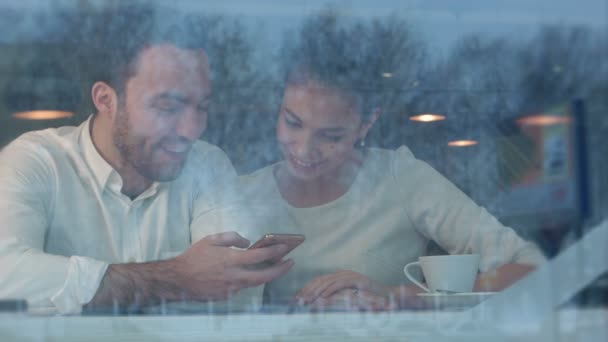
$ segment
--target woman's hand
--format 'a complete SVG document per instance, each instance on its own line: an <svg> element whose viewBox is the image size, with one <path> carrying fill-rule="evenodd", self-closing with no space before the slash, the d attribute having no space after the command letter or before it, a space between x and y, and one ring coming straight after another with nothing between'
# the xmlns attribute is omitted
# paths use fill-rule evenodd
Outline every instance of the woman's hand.
<svg viewBox="0 0 608 342"><path fill-rule="evenodd" d="M479 274L475 282L474 291L501 291L519 280L535 269L535 266L523 264L518 264L512 263L510 264L506 264L499 267L495 270Z"/></svg>
<svg viewBox="0 0 608 342"><path fill-rule="evenodd" d="M342 289L327 297L319 297L314 301L309 304L310 309L314 311L321 311L327 308L350 311L384 311L397 310L399 307L393 296L383 296L367 290L347 289Z"/></svg>
<svg viewBox="0 0 608 342"><path fill-rule="evenodd" d="M342 290L346 289L364 291L368 293L387 298L390 293L390 288L375 281L359 273L353 271L343 270L337 272L315 278L307 284L296 294L295 299L299 304L309 304L314 302L321 298L328 298Z"/></svg>
<svg viewBox="0 0 608 342"><path fill-rule="evenodd" d="M350 289L342 289L327 297L319 297L309 305L311 310L316 311L320 311L328 308L340 310L357 311L391 311L401 309L421 309L428 308L428 304L420 299L417 295L421 290L415 286L402 285L387 289L388 295L381 295L368 290Z"/></svg>

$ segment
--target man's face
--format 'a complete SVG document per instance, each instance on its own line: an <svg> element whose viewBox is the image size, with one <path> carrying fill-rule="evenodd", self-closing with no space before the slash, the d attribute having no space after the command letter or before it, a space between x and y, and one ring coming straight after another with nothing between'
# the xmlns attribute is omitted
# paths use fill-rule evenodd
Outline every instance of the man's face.
<svg viewBox="0 0 608 342"><path fill-rule="evenodd" d="M192 144L200 137L206 127L207 114L210 92L209 67L206 56L202 50L186 50L167 44L149 46L140 53L134 75L126 82L124 94L119 102L118 111L113 122L112 134L113 142L119 151L124 162L130 164L141 176L154 181L171 181L180 174Z"/></svg>

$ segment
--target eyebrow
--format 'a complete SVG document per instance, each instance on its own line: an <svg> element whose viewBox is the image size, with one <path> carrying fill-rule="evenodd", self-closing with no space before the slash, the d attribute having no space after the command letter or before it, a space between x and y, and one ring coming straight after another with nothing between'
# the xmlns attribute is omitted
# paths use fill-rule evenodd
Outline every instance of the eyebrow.
<svg viewBox="0 0 608 342"><path fill-rule="evenodd" d="M296 114L291 110L286 107L284 107L285 111L295 118L298 122L301 122L301 120L297 114Z"/></svg>
<svg viewBox="0 0 608 342"><path fill-rule="evenodd" d="M336 133L340 133L346 130L344 127L331 127L327 128L323 128L322 130L327 132ZM300 123L302 122L302 121L297 114L296 115L293 111L286 107L284 107L284 110Z"/></svg>
<svg viewBox="0 0 608 342"><path fill-rule="evenodd" d="M346 130L342 127L331 127L329 128L323 128L322 130L327 132L334 133L340 133Z"/></svg>
<svg viewBox="0 0 608 342"><path fill-rule="evenodd" d="M166 92L156 95L152 98L153 101L166 100L171 100L181 102L186 102L187 100L186 96L182 94L174 92Z"/></svg>
<svg viewBox="0 0 608 342"><path fill-rule="evenodd" d="M153 101L164 100L172 100L184 103L188 102L188 100L187 96L181 93L177 92L168 91L157 95L153 98ZM201 101L199 101L199 105L204 104L210 101L211 94L207 93Z"/></svg>

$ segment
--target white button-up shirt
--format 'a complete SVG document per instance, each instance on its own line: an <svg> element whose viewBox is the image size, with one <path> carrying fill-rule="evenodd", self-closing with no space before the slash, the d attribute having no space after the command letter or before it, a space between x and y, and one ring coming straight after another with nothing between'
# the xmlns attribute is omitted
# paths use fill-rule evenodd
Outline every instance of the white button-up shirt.
<svg viewBox="0 0 608 342"><path fill-rule="evenodd" d="M110 263L139 262L163 259L179 254L190 245L192 239L221 231L220 205L236 175L226 155L218 148L204 142L195 142L181 175L173 182L155 183L133 200L121 193L122 180L118 173L99 155L91 140L89 120L78 127L67 127L27 133L14 141L0 153L0 298L26 298L30 305L36 307L52 307L62 313L76 313L93 298Z"/></svg>

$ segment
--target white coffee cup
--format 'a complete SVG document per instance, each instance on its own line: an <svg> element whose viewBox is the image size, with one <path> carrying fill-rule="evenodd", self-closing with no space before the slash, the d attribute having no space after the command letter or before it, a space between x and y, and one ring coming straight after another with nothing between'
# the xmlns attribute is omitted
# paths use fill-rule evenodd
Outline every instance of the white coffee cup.
<svg viewBox="0 0 608 342"><path fill-rule="evenodd" d="M478 254L468 254L466 255L451 255L429 256L420 257L419 261L408 263L404 268L404 272L407 278L419 287L428 292L472 292L479 267L480 257ZM428 287L423 284L410 274L408 270L412 266L417 266L421 267L423 273Z"/></svg>

